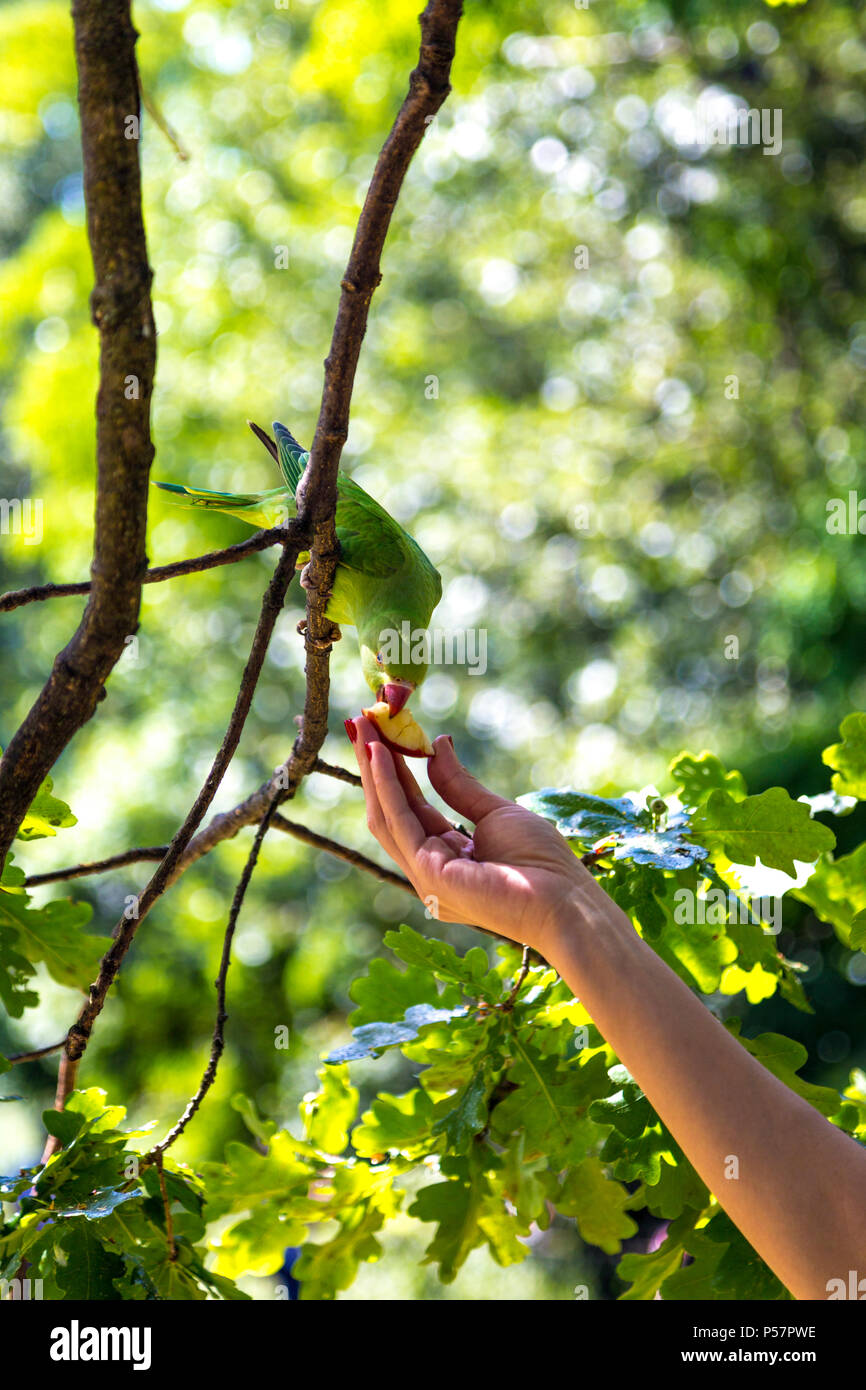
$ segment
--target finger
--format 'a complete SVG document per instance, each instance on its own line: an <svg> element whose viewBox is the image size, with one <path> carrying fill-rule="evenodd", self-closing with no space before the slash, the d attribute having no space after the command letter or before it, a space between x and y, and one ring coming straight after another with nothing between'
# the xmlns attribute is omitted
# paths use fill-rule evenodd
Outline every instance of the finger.
<svg viewBox="0 0 866 1390"><path fill-rule="evenodd" d="M394 754L394 763L400 783L412 808L428 835L446 835L454 832L454 827L443 814L427 802L412 773L409 769L402 755Z"/></svg>
<svg viewBox="0 0 866 1390"><path fill-rule="evenodd" d="M371 755L370 759L373 781L380 806L389 832L400 854L409 862L413 861L424 844L427 836L419 819L409 802L403 787L399 780L391 753L382 743L376 742L368 745Z"/></svg>
<svg viewBox="0 0 866 1390"><path fill-rule="evenodd" d="M509 801L489 791L463 767L457 758L450 740L447 736L441 736L434 741L435 756L428 762L428 770L431 782L435 789L458 814L476 823L494 810L514 804Z"/></svg>
<svg viewBox="0 0 866 1390"><path fill-rule="evenodd" d="M407 866L397 847L389 830L373 775L371 762L365 749L378 741L378 734L372 724L364 719L358 718L350 721L355 727L357 736L353 744L360 773L366 806L366 816L368 829L399 867L406 873ZM369 730L370 739L369 743L364 743L364 734Z"/></svg>

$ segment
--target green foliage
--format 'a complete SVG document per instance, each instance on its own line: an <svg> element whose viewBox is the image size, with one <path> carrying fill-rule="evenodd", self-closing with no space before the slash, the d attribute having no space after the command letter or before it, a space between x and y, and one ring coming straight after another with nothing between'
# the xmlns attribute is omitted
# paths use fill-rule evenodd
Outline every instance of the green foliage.
<svg viewBox="0 0 866 1390"><path fill-rule="evenodd" d="M52 795L53 781L50 776L45 778L27 812L15 837L22 840L32 840L56 835L57 828L70 827L77 824L77 820L66 803Z"/></svg>
<svg viewBox="0 0 866 1390"><path fill-rule="evenodd" d="M844 719L840 727L842 741L824 750L822 757L825 764L836 770L832 779L833 790L841 796L853 796L860 800L866 799L866 714L854 711Z"/></svg>
<svg viewBox="0 0 866 1390"><path fill-rule="evenodd" d="M384 938L397 962L378 956L352 986L354 1043L331 1051L314 1090L300 1102L303 1138L278 1128L241 1094L233 1103L258 1145L230 1142L223 1160L203 1162L195 1173L166 1159L161 1177L152 1161L130 1157L121 1107L107 1105L103 1091L75 1092L62 1112L46 1111L44 1125L64 1145L43 1167L3 1181L2 1196L17 1207L0 1232L3 1269L13 1272L25 1258L58 1298L237 1298L240 1276L275 1276L290 1245L304 1247L293 1268L304 1299L333 1299L351 1286L363 1264L381 1259L383 1230L402 1212L431 1232L424 1257L445 1285L454 1281L471 1253L482 1248L504 1268L526 1259L531 1235L556 1219L573 1223L581 1239L614 1256L636 1232L640 1212L666 1224L662 1244L650 1255L625 1254L618 1265L624 1299L785 1299L787 1292L725 1216L636 1082L615 1057L555 972L503 944L494 963L481 945L464 952L403 924ZM740 989L742 978L763 980L762 994L791 988L790 972L759 921L741 918L730 891L702 918L679 912L682 892L693 903L736 874L737 860L775 865L821 856L834 837L779 789L749 798L743 780L708 753L679 755L671 767L679 792L695 809L685 809L677 796L598 798L567 790L550 790L522 798L564 828L576 847L602 842L596 869L600 881L674 970L701 994ZM753 1057L833 1123L857 1137L866 1132L866 1087L856 1072L846 1094L801 1079L807 1050L779 1032L741 1038L739 1019L727 1025ZM363 1108L347 1063L403 1056L415 1078L403 1093L380 1092ZM645 837L672 823L682 844L701 851L681 865L668 852L646 855ZM835 882L845 906L846 878L837 872ZM20 903L11 869L9 901ZM860 939L861 922L852 918L851 936Z"/></svg>
<svg viewBox="0 0 866 1390"><path fill-rule="evenodd" d="M92 919L93 909L88 902L77 903L68 898L51 901L40 907L31 907L32 897L23 887L26 877L9 852L0 874L0 998L10 1016L19 1018L25 1009L39 1004L39 995L28 985L38 963L44 963L50 975L57 983L85 989L95 976L98 963L106 949L106 939L84 934L82 928ZM51 795L53 783L49 776L42 784L22 823L17 838L26 841L55 836L56 828L74 826L78 822L66 803Z"/></svg>
<svg viewBox="0 0 866 1390"><path fill-rule="evenodd" d="M763 793L738 800L723 790L712 790L704 807L696 813L693 823L695 834L718 846L731 861L753 866L759 858L766 867L779 869L792 876L796 875L794 860L812 863L823 853L832 849L836 842L833 832L821 823L811 819L808 806L792 800L784 788L773 787Z"/></svg>

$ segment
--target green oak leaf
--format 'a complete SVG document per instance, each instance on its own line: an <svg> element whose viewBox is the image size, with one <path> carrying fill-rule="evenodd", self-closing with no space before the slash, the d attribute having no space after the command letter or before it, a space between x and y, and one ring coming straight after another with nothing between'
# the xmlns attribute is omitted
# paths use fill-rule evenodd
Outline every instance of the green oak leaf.
<svg viewBox="0 0 866 1390"><path fill-rule="evenodd" d="M330 1154L341 1154L348 1144L348 1130L357 1113L359 1092L350 1084L347 1067L324 1066L317 1074L321 1083L321 1090L316 1094L304 1098L299 1105L299 1111L305 1125L305 1134L310 1143Z"/></svg>
<svg viewBox="0 0 866 1390"><path fill-rule="evenodd" d="M65 1262L57 1268L57 1282L61 1289L65 1300L83 1300L92 1301L117 1299L117 1292L112 1281L124 1275L124 1265L119 1256L106 1248L96 1233L96 1227L88 1220L67 1220L56 1227L55 1244L65 1258Z"/></svg>
<svg viewBox="0 0 866 1390"><path fill-rule="evenodd" d="M646 1128L642 1134L636 1137L626 1136L614 1128L608 1136L600 1155L604 1163L612 1165L614 1174L619 1179L626 1182L642 1179L647 1185L654 1187L660 1180L663 1160L674 1161L670 1137L658 1121Z"/></svg>
<svg viewBox="0 0 866 1390"><path fill-rule="evenodd" d="M295 1209L299 1198L307 1199L308 1190L319 1170L306 1146L283 1129L274 1135L265 1155L248 1146L232 1141L225 1148L225 1162L204 1162L196 1166L206 1184L208 1218L215 1219L230 1212L243 1211L270 1200L291 1202ZM317 1210L316 1203L309 1200L309 1212L312 1217Z"/></svg>
<svg viewBox="0 0 866 1390"><path fill-rule="evenodd" d="M96 978L98 965L109 944L107 938L85 935L81 929L92 917L92 907L87 903L76 903L69 899L54 900L39 908L29 907L25 898L2 893L0 897L0 927L14 934L13 944L16 950L32 963L44 962L52 978L63 985L84 989Z"/></svg>
<svg viewBox="0 0 866 1390"><path fill-rule="evenodd" d="M664 828L654 826L651 813L630 798L608 799L566 789L549 788L518 797L518 803L554 822L562 834L586 846L603 839L613 839L609 854L615 859L662 869L682 870L706 857L707 850L686 837L689 833L689 816L682 812L673 812Z"/></svg>
<svg viewBox="0 0 866 1390"><path fill-rule="evenodd" d="M492 1256L500 1266L507 1267L522 1261L531 1253L527 1239L531 1230L531 1223L522 1218L519 1212L511 1209L508 1204L499 1174L487 1177L489 1191L481 1198L477 1213L477 1222Z"/></svg>
<svg viewBox="0 0 866 1390"><path fill-rule="evenodd" d="M91 1221L100 1220L111 1213L119 1206L142 1195L142 1189L135 1188L124 1191L118 1188L107 1188L92 1192L82 1203L55 1211L57 1218L82 1216Z"/></svg>
<svg viewBox="0 0 866 1390"><path fill-rule="evenodd" d="M193 1271L187 1268L178 1260L170 1260L167 1254L160 1262L147 1271L160 1298L166 1301L176 1302L185 1301L204 1301L207 1295Z"/></svg>
<svg viewBox="0 0 866 1390"><path fill-rule="evenodd" d="M442 1009L426 1003L412 1005L406 1009L404 1019L399 1022L378 1021L364 1024L353 1029L353 1042L335 1050L326 1057L325 1061L331 1065L357 1060L373 1055L388 1047L399 1046L417 1039L422 1028L432 1024L445 1023L468 1014L467 1006L461 1005L455 1008Z"/></svg>
<svg viewBox="0 0 866 1390"><path fill-rule="evenodd" d="M830 855L820 860L814 872L804 885L790 890L793 897L810 905L820 919L832 925L843 944L850 945L850 935L855 917L866 910L866 842L850 853L834 859Z"/></svg>
<svg viewBox="0 0 866 1390"><path fill-rule="evenodd" d="M866 950L866 910L861 910L852 918L849 941L850 950Z"/></svg>
<svg viewBox="0 0 866 1390"><path fill-rule="evenodd" d="M832 779L832 790L841 796L852 796L860 800L866 800L866 713L854 712L844 718L840 726L842 741L825 749L822 754L822 762L836 770Z"/></svg>
<svg viewBox="0 0 866 1390"><path fill-rule="evenodd" d="M450 1153L462 1153L466 1151L476 1135L485 1127L488 1117L488 1098L491 1087L489 1063L485 1060L475 1073L454 1105L450 1100L441 1102L436 1110L447 1107L435 1122L432 1129L435 1134L444 1134Z"/></svg>
<svg viewBox="0 0 866 1390"><path fill-rule="evenodd" d="M570 788L546 788L517 797L518 803L542 817L555 821L557 827L563 835L581 840L585 844L592 843L614 833L636 828L652 828L652 819L648 811L640 808L627 798L605 798L580 792Z"/></svg>
<svg viewBox="0 0 866 1390"><path fill-rule="evenodd" d="M241 1092L232 1097L231 1105L240 1115L250 1133L266 1147L276 1131L276 1126L272 1121L261 1118L253 1101Z"/></svg>
<svg viewBox="0 0 866 1390"><path fill-rule="evenodd" d="M385 934L384 943L408 965L422 966L443 981L459 984L463 992L471 997L481 997L496 1003L502 996L502 982L495 969L491 969L486 952L480 946L472 946L462 958L449 943L423 936L404 923L397 932L390 931Z"/></svg>
<svg viewBox="0 0 866 1390"><path fill-rule="evenodd" d="M416 1088L401 1096L379 1093L352 1133L352 1146L359 1155L369 1157L395 1151L411 1150L420 1145L429 1146L432 1141L433 1103L425 1090Z"/></svg>
<svg viewBox="0 0 866 1390"><path fill-rule="evenodd" d="M620 1088L609 1095L593 1102L589 1109L590 1118L601 1124L613 1126L626 1136L634 1138L640 1136L653 1117L652 1108L640 1088L631 1078L625 1067L618 1064L609 1069L608 1074L612 1082Z"/></svg>
<svg viewBox="0 0 866 1390"><path fill-rule="evenodd" d="M349 995L358 1005L347 1021L353 1028L380 1021L395 1022L403 1020L406 1009L415 1004L424 1003L445 1007L453 1006L460 1002L459 992L452 986L447 991L447 995L440 996L435 978L429 969L423 966L410 966L402 971L392 962L382 957L373 957L365 974L356 979L349 988Z"/></svg>
<svg viewBox="0 0 866 1390"><path fill-rule="evenodd" d="M321 1244L307 1244L293 1267L292 1274L301 1282L301 1300L327 1300L335 1298L338 1292L349 1287L355 1279L360 1263L379 1259L383 1251L377 1235L387 1221L397 1214L404 1195L391 1187L390 1176L383 1174L377 1186L363 1199L351 1196L351 1188L346 1188L347 1205L338 1215L339 1229L332 1238ZM351 1182L351 1170L343 1168L337 1171L334 1181L337 1187L346 1174Z"/></svg>
<svg viewBox="0 0 866 1390"><path fill-rule="evenodd" d="M525 1156L525 1135L521 1134L505 1150L502 1156L501 1182L504 1195L514 1208L518 1218L528 1226L534 1224L544 1231L549 1226L551 1218L548 1202L552 1201L557 1188L557 1176L550 1170L546 1155L529 1162Z"/></svg>
<svg viewBox="0 0 866 1390"><path fill-rule="evenodd" d="M741 773L734 771L728 772L719 758L706 750L696 755L685 752L681 753L671 762L669 770L674 778L676 792L684 804L695 808L701 805L714 790L723 790L739 801L747 796L747 788Z"/></svg>
<svg viewBox="0 0 866 1390"><path fill-rule="evenodd" d="M485 1235L477 1221L484 1199L489 1193L488 1185L482 1173L476 1171L470 1181L449 1180L421 1188L408 1212L422 1222L437 1222L437 1230L425 1254L425 1263L436 1262L439 1266L439 1277L444 1284L453 1282L459 1269L473 1249L484 1243Z"/></svg>
<svg viewBox="0 0 866 1390"><path fill-rule="evenodd" d="M663 1242L656 1251L645 1254L627 1254L622 1257L617 1267L617 1274L622 1281L632 1284L632 1288L619 1296L619 1301L644 1301L653 1299L667 1278L680 1269L685 1251L684 1240L693 1234L697 1213L689 1210L668 1224Z"/></svg>
<svg viewBox="0 0 866 1390"><path fill-rule="evenodd" d="M499 1142L507 1143L512 1134L525 1134L527 1157L531 1159L542 1153L568 1153L576 1145L591 1142L600 1133L593 1122L583 1123L592 1102L611 1091L603 1054L594 1054L581 1065L573 1063L563 1065L557 1056L544 1057L530 1044L516 1040L517 1056L505 1075L515 1088L491 1112L491 1133Z"/></svg>
<svg viewBox="0 0 866 1390"><path fill-rule="evenodd" d="M716 1272L725 1252L726 1247L715 1242L702 1231L692 1231L683 1240L684 1249L693 1257L693 1262L686 1266L675 1270L660 1286L662 1299L668 1301L712 1301L717 1298L714 1282Z"/></svg>
<svg viewBox="0 0 866 1390"><path fill-rule="evenodd" d="M792 1297L777 1277L745 1239L726 1213L719 1211L702 1231L711 1240L725 1244L724 1252L712 1275L713 1295L715 1300L736 1299L763 1301L768 1300L788 1300Z"/></svg>
<svg viewBox="0 0 866 1390"><path fill-rule="evenodd" d="M835 846L835 836L829 828L810 817L808 807L792 799L784 788L774 787L762 793L738 801L726 791L714 789L703 807L696 812L692 824L692 833L716 852L721 852L733 863L751 865L759 858L766 867L779 869L793 877L796 873L794 860L811 863Z"/></svg>
<svg viewBox="0 0 866 1390"><path fill-rule="evenodd" d="M636 1234L637 1226L624 1209L632 1204L631 1194L619 1183L607 1177L601 1162L596 1157L590 1157L568 1173L554 1199L555 1208L563 1215L574 1217L582 1239L597 1246L609 1254L619 1253L622 1241Z"/></svg>
<svg viewBox="0 0 866 1390"><path fill-rule="evenodd" d="M765 1033L751 1039L740 1036L740 1020L733 1019L727 1021L725 1025L738 1039L748 1052L759 1061L775 1076L827 1118L836 1116L840 1108L840 1095L835 1089L806 1082L796 1074L808 1059L808 1052L798 1041L779 1034Z"/></svg>
<svg viewBox="0 0 866 1390"><path fill-rule="evenodd" d="M679 1218L685 1210L701 1211L705 1208L709 1200L708 1189L685 1156L673 1142L671 1146L676 1158L676 1164L665 1162L660 1163L659 1180L654 1186L644 1185L641 1194L651 1214L669 1220Z"/></svg>
<svg viewBox="0 0 866 1390"><path fill-rule="evenodd" d="M620 1295L618 1301L652 1301L666 1279L681 1267L684 1251L683 1244L665 1241L658 1250L645 1254L626 1253L620 1260L616 1272L622 1281L631 1285L627 1292Z"/></svg>
<svg viewBox="0 0 866 1390"><path fill-rule="evenodd" d="M29 982L36 973L34 965L21 954L18 948L18 932L0 927L0 1000L9 1016L13 1018L21 1018L26 1008L35 1007L39 1002L39 995L29 987Z"/></svg>
<svg viewBox="0 0 866 1390"><path fill-rule="evenodd" d="M217 1254L216 1267L221 1277L234 1279L247 1274L262 1278L275 1273L283 1266L287 1246L302 1244L307 1237L307 1225L301 1220L288 1218L275 1204L267 1203L256 1208L250 1215L221 1232L213 1244Z"/></svg>
<svg viewBox="0 0 866 1390"><path fill-rule="evenodd" d="M70 827L78 823L67 803L52 795L53 783L51 776L47 776L42 783L19 828L15 838L26 841L55 836L58 828Z"/></svg>

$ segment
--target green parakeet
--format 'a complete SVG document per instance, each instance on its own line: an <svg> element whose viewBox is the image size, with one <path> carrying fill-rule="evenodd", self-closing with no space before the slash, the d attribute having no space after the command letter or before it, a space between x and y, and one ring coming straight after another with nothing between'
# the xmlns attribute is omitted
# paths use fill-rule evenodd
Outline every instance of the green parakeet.
<svg viewBox="0 0 866 1390"><path fill-rule="evenodd" d="M341 553L325 615L336 624L349 624L357 628L364 678L377 699L387 704L390 716L396 716L427 674L427 644L419 635L426 632L433 611L441 596L441 577L415 540L361 487L340 470L337 481L336 529ZM171 483L156 482L176 505L205 508L226 513L262 528L284 523L293 512L295 492L309 456L282 424L275 421L276 444L258 425L250 425L280 466L285 485L262 493L235 494L201 490ZM298 569L309 560L308 552L298 557Z"/></svg>

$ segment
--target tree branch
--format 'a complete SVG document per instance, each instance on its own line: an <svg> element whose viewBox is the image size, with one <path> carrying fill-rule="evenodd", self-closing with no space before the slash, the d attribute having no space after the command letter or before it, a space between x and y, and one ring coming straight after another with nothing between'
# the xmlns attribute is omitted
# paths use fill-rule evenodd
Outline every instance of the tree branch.
<svg viewBox="0 0 866 1390"><path fill-rule="evenodd" d="M235 891L224 939L220 967L216 982L217 1000L217 1011L209 1059L197 1091L188 1103L182 1115L160 1144L156 1145L147 1156L161 1165L164 1153L180 1136L198 1109L215 1079L219 1062L225 1047L224 1027L227 1020L226 1007L226 985L231 956L231 947L239 914L263 841L276 810L277 796L275 791L259 826L242 874Z"/></svg>
<svg viewBox="0 0 866 1390"><path fill-rule="evenodd" d="M151 277L142 218L138 139L125 138L127 118L139 116L138 78L129 0L73 0L72 9L78 74L87 226L96 277L90 309L100 337L100 382L97 400L97 483L91 595L75 635L55 659L51 675L0 760L0 865L43 779L76 732L90 719L104 694L104 682L138 625L142 576L146 568L145 537L148 478L153 452L148 421L155 365L156 339L150 296Z"/></svg>
<svg viewBox="0 0 866 1390"><path fill-rule="evenodd" d="M165 856L138 899L136 917L121 917L115 928L115 940L101 963L98 978L90 988L89 997L69 1033L66 1048L67 1056L73 1061L80 1059L86 1048L94 1022L103 1007L107 994L138 928L149 910L173 880L178 865L215 794L238 745L265 657L268 645L288 587L303 540L297 533L293 541L285 545L263 601L260 616L234 708L221 746L194 804L173 839Z"/></svg>
<svg viewBox="0 0 866 1390"><path fill-rule="evenodd" d="M362 208L341 289L339 305L325 369L322 402L308 464L297 490L298 514L311 524L312 538L306 624L306 695L301 729L288 764L288 791L290 796L313 766L327 732L329 681L329 637L332 625L325 615L339 552L335 524L337 476L343 445L347 437L351 399L358 358L365 333L371 298L381 279L380 262L386 236L409 163L433 117L447 97L462 0L430 0L420 17L421 41L418 64L410 76L408 92L381 151Z"/></svg>
<svg viewBox="0 0 866 1390"><path fill-rule="evenodd" d="M290 535L295 522L289 521L288 528L278 527L258 532L246 540L226 548L146 570L142 579L142 584L151 584L237 562L252 554L284 541L287 528ZM11 611L26 604L58 597L88 594L92 589L92 584L86 581L72 583L46 584L10 591L0 596L0 612Z"/></svg>
<svg viewBox="0 0 866 1390"><path fill-rule="evenodd" d="M102 860L83 863L66 868L30 876L24 879L23 887L30 888L41 886L54 882L98 874L134 863L162 860L168 851L168 846L133 848Z"/></svg>
<svg viewBox="0 0 866 1390"><path fill-rule="evenodd" d="M66 1039L62 1038L59 1042L37 1049L27 1052L16 1054L5 1059L12 1065L33 1061L58 1051L64 1047Z"/></svg>
<svg viewBox="0 0 866 1390"><path fill-rule="evenodd" d="M274 815L272 826L311 846L326 851L332 855L369 872L383 881L392 883L414 892L409 881L402 876L380 865L360 852L322 835L300 823L288 820L280 815ZM134 848L104 859L76 865L27 878L22 886L32 888L55 882L107 872L139 862L161 861L168 852L169 846L158 846Z"/></svg>
<svg viewBox="0 0 866 1390"><path fill-rule="evenodd" d="M355 786L361 786L362 782L360 776L340 766L328 763L316 757L312 770Z"/></svg>

